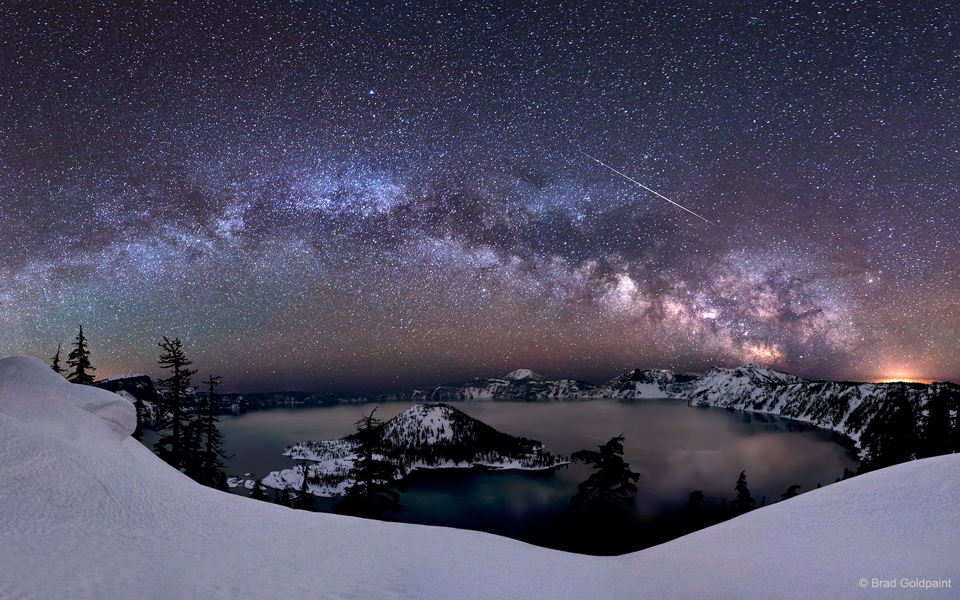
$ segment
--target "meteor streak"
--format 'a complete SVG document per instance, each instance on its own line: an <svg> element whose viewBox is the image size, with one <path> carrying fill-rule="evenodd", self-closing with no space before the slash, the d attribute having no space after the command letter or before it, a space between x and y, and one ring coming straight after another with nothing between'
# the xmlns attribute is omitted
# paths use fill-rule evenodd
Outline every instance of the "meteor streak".
<svg viewBox="0 0 960 600"><path fill-rule="evenodd" d="M652 189L646 186L618 170L610 166L596 158L586 153L581 151L581 153L590 158L601 165L623 177L655 195L678 207L683 210L712 225L715 224L700 215L673 201Z"/></svg>

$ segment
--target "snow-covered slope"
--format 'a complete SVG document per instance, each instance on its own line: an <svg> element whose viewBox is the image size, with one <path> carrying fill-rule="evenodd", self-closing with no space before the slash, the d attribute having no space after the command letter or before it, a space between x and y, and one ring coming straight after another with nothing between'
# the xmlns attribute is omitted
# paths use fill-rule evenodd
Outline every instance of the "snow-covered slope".
<svg viewBox="0 0 960 600"><path fill-rule="evenodd" d="M417 468L451 468L481 466L499 469L526 469L531 470L551 468L569 462L566 458L545 452L539 442L502 433L446 404L416 404L384 424L384 445L394 453L402 477ZM353 482L350 471L357 456L352 435L339 440L299 442L283 453L295 459L312 461L307 467L308 490L315 495L328 496L340 494ZM278 489L300 489L303 482L304 466L271 473L262 480L265 485ZM246 484L241 480L233 480L234 485Z"/></svg>
<svg viewBox="0 0 960 600"><path fill-rule="evenodd" d="M133 407L114 393L69 384L37 359L18 357L0 361L0 599L144 599L349 598L526 599L747 598L956 598L960 521L956 517L960 485L960 455L918 461L864 475L811 492L660 546L622 557L591 557L567 554L477 532L372 521L292 510L203 488L165 464L127 434L133 430ZM950 589L903 590L898 586L918 579L950 581ZM896 581L897 589L871 589L872 579Z"/></svg>

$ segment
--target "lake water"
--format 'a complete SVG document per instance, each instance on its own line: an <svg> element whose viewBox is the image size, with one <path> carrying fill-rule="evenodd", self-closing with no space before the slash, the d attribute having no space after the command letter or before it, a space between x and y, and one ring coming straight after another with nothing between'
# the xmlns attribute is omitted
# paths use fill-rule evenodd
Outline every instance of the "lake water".
<svg viewBox="0 0 960 600"><path fill-rule="evenodd" d="M737 478L743 470L756 503L777 501L790 485L801 485L800 493L834 482L846 469L857 470L856 457L830 433L775 416L711 408L695 408L674 400L647 399L631 401L602 400L567 402L460 402L451 405L501 431L541 441L549 452L567 455L581 449L593 449L619 434L625 434L624 459L640 476L637 496L628 512L638 537L629 549L644 547L682 534L681 508L692 490L701 490L707 498L706 507L719 515L720 498L732 499ZM393 517L401 521L481 530L547 546L566 547L556 527L578 485L592 473L590 466L575 464L547 471L418 470L409 477L409 488L399 499L407 511ZM227 452L234 455L227 464L228 475L239 476L252 471L257 479L295 463L281 452L296 441L335 439L354 432L354 423L374 405L344 405L319 408L279 409L222 417L220 427L226 438ZM386 421L410 406L408 402L379 404L376 416ZM317 508L328 512L338 498L317 500Z"/></svg>

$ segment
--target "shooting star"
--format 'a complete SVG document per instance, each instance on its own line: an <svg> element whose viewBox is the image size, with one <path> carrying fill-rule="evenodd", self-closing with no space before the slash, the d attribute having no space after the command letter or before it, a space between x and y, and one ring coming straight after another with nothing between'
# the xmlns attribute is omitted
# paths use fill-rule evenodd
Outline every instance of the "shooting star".
<svg viewBox="0 0 960 600"><path fill-rule="evenodd" d="M581 151L584 155L610 170L618 174L642 188L661 198L683 210L693 215L707 223L712 225L716 224L698 214L675 202L663 195L639 182L618 170L590 155Z"/></svg>

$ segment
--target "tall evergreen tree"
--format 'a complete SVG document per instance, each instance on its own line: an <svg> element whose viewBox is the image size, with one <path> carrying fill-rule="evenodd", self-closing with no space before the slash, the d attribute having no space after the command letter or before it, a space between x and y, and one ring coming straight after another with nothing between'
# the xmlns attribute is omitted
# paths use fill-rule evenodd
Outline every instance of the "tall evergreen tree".
<svg viewBox="0 0 960 600"><path fill-rule="evenodd" d="M220 377L211 375L206 383L208 387L208 399L198 407L196 419L187 426L185 438L185 466L189 475L201 484L224 491L228 491L224 461L228 459L224 448L225 440L217 425L219 420L216 408L218 396L214 389L221 383Z"/></svg>
<svg viewBox="0 0 960 600"><path fill-rule="evenodd" d="M55 372L59 374L64 372L64 370L60 364L61 347L62 345L58 342L58 347L56 352L52 359L51 369Z"/></svg>
<svg viewBox="0 0 960 600"><path fill-rule="evenodd" d="M345 490L343 500L332 507L335 513L384 520L386 512L398 513L405 511L399 501L399 493L393 489L401 486L396 479L398 468L390 459L394 453L385 443L383 437L383 423L374 417L376 407L368 415L364 415L356 424L357 432L351 437L357 444L353 474L355 482Z"/></svg>
<svg viewBox="0 0 960 600"><path fill-rule="evenodd" d="M735 486L735 490L737 493L736 497L731 503L731 508L734 516L742 515L756 507L756 501L751 494L746 481L745 471L742 471Z"/></svg>
<svg viewBox="0 0 960 600"><path fill-rule="evenodd" d="M569 508L585 507L592 508L603 505L612 506L631 501L633 496L637 491L636 483L641 475L630 470L628 465L623 461L623 451L624 435L613 438L604 445L598 446L599 451L581 450L571 454L571 460L594 465L595 472L586 480L579 484L577 493L571 498Z"/></svg>
<svg viewBox="0 0 960 600"><path fill-rule="evenodd" d="M627 508L632 502L637 490L636 483L641 475L630 470L628 465L623 459L624 436L622 434L597 447L599 451L583 450L573 453L570 459L593 466L594 472L578 486L577 493L572 496L567 511L561 518L559 530L570 550L584 553L602 555L618 554L626 551L643 534L638 530L635 518Z"/></svg>
<svg viewBox="0 0 960 600"><path fill-rule="evenodd" d="M307 510L311 511L315 510L315 498L309 491L309 464L306 462L302 462L300 466L302 477L302 481L299 493L299 508L303 510Z"/></svg>
<svg viewBox="0 0 960 600"><path fill-rule="evenodd" d="M158 344L162 350L159 360L160 367L170 370L170 377L158 380L157 385L166 388L170 394L164 399L163 421L156 426L157 431L169 431L153 445L158 455L177 469L184 468L187 456L186 448L184 403L190 390L190 379L197 371L186 368L193 363L185 357L180 338L171 340L164 336L163 341Z"/></svg>
<svg viewBox="0 0 960 600"><path fill-rule="evenodd" d="M86 339L83 332L82 325L80 325L77 337L75 338L74 347L68 355L67 364L74 369L67 377L69 381L76 384L91 385L95 382L92 372L96 370L92 365L90 361L90 353L88 348Z"/></svg>

